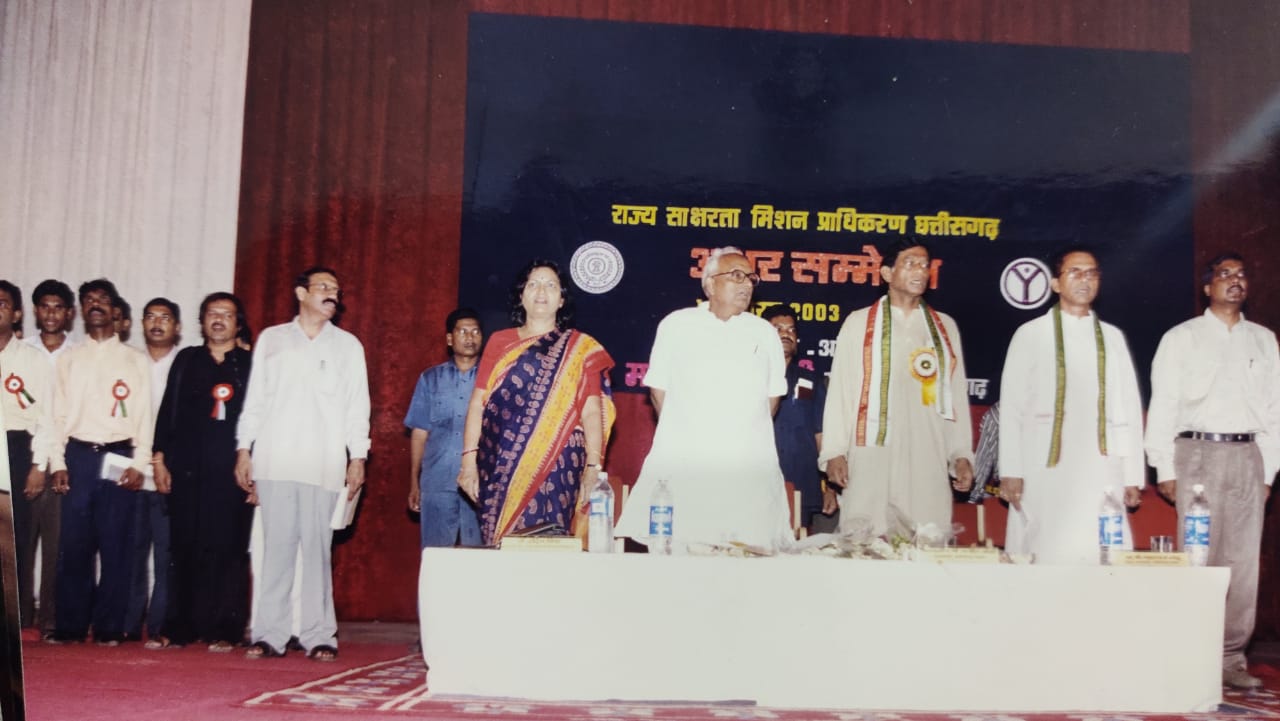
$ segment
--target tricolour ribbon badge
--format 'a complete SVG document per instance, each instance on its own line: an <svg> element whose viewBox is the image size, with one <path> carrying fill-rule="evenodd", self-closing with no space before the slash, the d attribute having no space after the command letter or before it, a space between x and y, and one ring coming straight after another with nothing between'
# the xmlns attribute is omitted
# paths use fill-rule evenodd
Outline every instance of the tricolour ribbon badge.
<svg viewBox="0 0 1280 721"><path fill-rule="evenodd" d="M14 373L10 373L6 378L4 382L4 386L6 391L14 395L20 409L25 409L35 402L34 398L25 389L24 382L22 378Z"/></svg>
<svg viewBox="0 0 1280 721"><path fill-rule="evenodd" d="M912 376L922 383L922 405L931 406L936 402L936 386L938 367L937 358L932 348L920 348L911 354L910 361Z"/></svg>
<svg viewBox="0 0 1280 721"><path fill-rule="evenodd" d="M225 383L220 383L213 387L211 394L215 402L210 417L220 421L226 419L226 411L225 402L234 397L234 390L232 385Z"/></svg>
<svg viewBox="0 0 1280 721"><path fill-rule="evenodd" d="M122 379L118 379L112 387L112 394L116 401L112 409L111 416L115 417L118 411L120 417L127 418L127 408L125 404L125 399L130 395L130 390L128 386Z"/></svg>

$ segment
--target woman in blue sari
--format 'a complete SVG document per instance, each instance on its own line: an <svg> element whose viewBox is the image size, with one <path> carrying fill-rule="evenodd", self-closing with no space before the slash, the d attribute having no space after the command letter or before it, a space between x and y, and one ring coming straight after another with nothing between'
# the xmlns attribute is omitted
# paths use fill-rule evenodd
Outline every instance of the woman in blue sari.
<svg viewBox="0 0 1280 721"><path fill-rule="evenodd" d="M572 300L563 275L553 261L534 260L523 270L511 292L511 319L517 327L496 332L490 338L482 357L464 429L461 471L458 478L459 487L478 504L483 543L493 545L512 532L544 524L556 524L571 530L587 489L595 484L615 414L607 375L615 362L595 339L572 328Z"/></svg>

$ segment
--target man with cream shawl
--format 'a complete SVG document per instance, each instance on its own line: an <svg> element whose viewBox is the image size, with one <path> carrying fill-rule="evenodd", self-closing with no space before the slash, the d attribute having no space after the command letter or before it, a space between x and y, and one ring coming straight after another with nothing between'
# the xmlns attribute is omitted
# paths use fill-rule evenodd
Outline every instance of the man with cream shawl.
<svg viewBox="0 0 1280 721"><path fill-rule="evenodd" d="M935 266L928 248L917 238L903 238L883 254L880 273L888 288L886 295L872 305L849 314L839 332L823 419L824 441L818 465L828 473L828 481L841 489L841 532L869 527L875 536L910 531L931 522L945 533L950 531L953 489L966 492L973 482L972 427L960 334L952 318L929 307L922 297L934 278Z"/></svg>
<svg viewBox="0 0 1280 721"><path fill-rule="evenodd" d="M1048 313L1021 326L1010 341L1001 381L1001 418L998 465L1001 475L1001 497L1011 505L1006 534L1006 551L1033 554L1038 564L1099 564L1098 512L1107 489L1131 507L1140 503L1140 488L1145 482L1141 405L1136 374L1125 338L1116 327L1100 321L1091 306L1100 289L1100 271L1095 254L1083 247L1071 247L1053 257L1051 287L1060 299ZM1124 523L1125 547L1133 547L1127 517Z"/></svg>

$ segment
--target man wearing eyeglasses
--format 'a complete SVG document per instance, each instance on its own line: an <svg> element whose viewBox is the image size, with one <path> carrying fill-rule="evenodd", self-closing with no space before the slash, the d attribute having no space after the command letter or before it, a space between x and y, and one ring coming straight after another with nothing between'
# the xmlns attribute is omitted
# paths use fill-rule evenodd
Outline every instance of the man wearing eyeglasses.
<svg viewBox="0 0 1280 721"><path fill-rule="evenodd" d="M410 510L420 514L420 547L482 546L477 511L460 490L456 480L460 471L463 428L471 397L476 384L477 367L483 343L483 334L478 314L472 308L457 308L445 320L445 339L451 358L445 362L427 369L419 376L404 423L410 430L410 472L408 502Z"/></svg>
<svg viewBox="0 0 1280 721"><path fill-rule="evenodd" d="M1173 327L1162 338L1152 364L1152 394L1146 436L1147 461L1156 469L1160 493L1177 505L1180 531L1195 483L1203 485L1211 513L1209 565L1231 567L1226 603L1223 667L1224 684L1239 688L1257 688L1263 683L1248 672L1245 652L1254 628L1259 574L1259 558L1265 505L1273 479L1280 464L1280 352L1274 332L1243 317L1249 283L1243 258L1233 252L1216 257L1202 271L1202 289L1209 305L1202 315Z"/></svg>
<svg viewBox="0 0 1280 721"><path fill-rule="evenodd" d="M931 282L932 262L929 249L920 239L907 237L888 248L881 260L881 276L889 289L877 303L849 314L839 332L823 419L824 441L818 464L828 475L828 482L841 489L840 529L846 532L869 529L875 536L899 534L910 536L916 527L931 524L944 534L951 532L952 488L965 492L972 485L972 434L966 375L959 331L953 319L928 305L923 297Z"/></svg>
<svg viewBox="0 0 1280 721"><path fill-rule="evenodd" d="M660 480L666 480L673 496L673 548L679 553L691 543L745 543L769 549L790 540L785 487L774 442L772 416L787 388L782 344L772 325L748 310L755 285L760 281L750 260L736 247L714 249L702 270L702 287L708 302L672 312L659 323L645 380L659 418L653 444L619 522L617 534L646 542L649 499Z"/></svg>
<svg viewBox="0 0 1280 721"><path fill-rule="evenodd" d="M1053 256L1050 286L1059 299L1048 313L1020 326L1010 341L1002 374L998 466L1001 476L1001 497L1011 505L1006 532L1007 551L1033 554L1039 564L1095 565L1099 563L1098 511L1106 488L1130 507L1138 506L1145 479L1142 450L1142 411L1136 375L1124 335L1116 327L1101 321L1091 307L1100 290L1101 274L1096 255L1084 246L1073 246ZM1133 547L1127 517L1124 521L1125 545Z"/></svg>
<svg viewBox="0 0 1280 721"><path fill-rule="evenodd" d="M335 270L316 266L305 271L294 282L299 314L290 322L265 329L253 350L252 369L237 429L236 482L258 502L264 540L258 598L252 623L249 658L281 656L292 632L290 595L298 557L302 565L298 640L314 661L334 661L337 654L336 623L332 591L330 547L332 534L330 523L336 504L352 499L365 481L364 465L370 444L370 402L364 348L355 336L330 322L341 309L342 292Z"/></svg>

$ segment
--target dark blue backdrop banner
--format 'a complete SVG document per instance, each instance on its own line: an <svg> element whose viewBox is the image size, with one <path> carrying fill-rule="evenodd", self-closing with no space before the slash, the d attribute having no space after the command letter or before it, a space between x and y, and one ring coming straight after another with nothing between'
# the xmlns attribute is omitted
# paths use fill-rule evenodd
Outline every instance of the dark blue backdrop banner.
<svg viewBox="0 0 1280 721"><path fill-rule="evenodd" d="M1180 54L861 38L473 13L470 22L460 301L481 309L490 330L506 326L507 292L520 267L536 256L555 260L574 274L578 327L598 338L617 360L614 391L638 390L659 319L700 299L700 266L710 248L733 244L747 251L764 279L756 291L757 311L769 303L788 303L798 310L803 359L825 372L843 317L885 292L878 270L883 247L906 234L926 238L936 258L929 301L960 324L974 403L994 403L1006 346L1015 328L1050 307L1043 260L1069 241L1097 247L1104 274L1098 312L1126 332L1145 388L1149 363L1161 333L1193 313L1188 61Z"/></svg>

